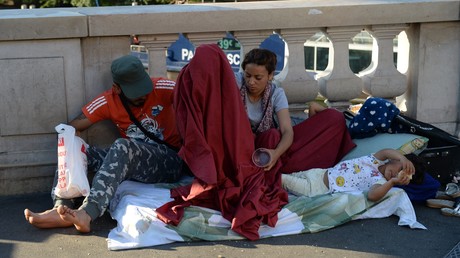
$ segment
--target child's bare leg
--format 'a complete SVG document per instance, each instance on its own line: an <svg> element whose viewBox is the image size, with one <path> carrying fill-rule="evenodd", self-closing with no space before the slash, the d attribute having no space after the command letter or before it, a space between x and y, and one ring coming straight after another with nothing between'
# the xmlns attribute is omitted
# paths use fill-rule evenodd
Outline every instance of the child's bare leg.
<svg viewBox="0 0 460 258"><path fill-rule="evenodd" d="M80 232L85 233L90 232L90 228L91 218L86 212L86 211L82 209L74 210L64 205L60 205L59 207L58 205L57 211L59 214L62 220L66 221L74 225L76 229Z"/></svg>
<svg viewBox="0 0 460 258"><path fill-rule="evenodd" d="M69 227L73 225L72 223L62 220L60 216L55 208L52 208L54 209L43 211L45 212L37 213L30 211L32 210L26 209L24 210L24 214L27 221L34 226L38 228L52 228Z"/></svg>

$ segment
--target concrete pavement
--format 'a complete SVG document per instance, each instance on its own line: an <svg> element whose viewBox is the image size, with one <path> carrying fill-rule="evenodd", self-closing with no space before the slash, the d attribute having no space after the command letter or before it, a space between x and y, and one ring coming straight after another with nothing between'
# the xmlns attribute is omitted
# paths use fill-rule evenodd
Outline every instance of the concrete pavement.
<svg viewBox="0 0 460 258"><path fill-rule="evenodd" d="M417 215L418 221L426 226L429 230L415 230L397 225L398 218L394 216L387 218L352 221L335 228L317 233L296 235L264 239L252 242L248 241L192 242L171 244L142 249L119 251L108 251L106 240L109 231L116 225L109 215L100 218L92 224L92 231L88 234L80 234L73 228L41 230L32 226L24 219L23 210L28 208L34 211L42 211L52 206L49 194L45 193L41 194L15 196L11 197L0 197L0 219L2 223L0 230L0 258L17 257L196 257L249 257L253 258L266 257L414 257L444 257L460 242L460 218L443 216L438 209L429 208L419 204L414 205ZM460 257L460 249L457 256L450 257Z"/></svg>

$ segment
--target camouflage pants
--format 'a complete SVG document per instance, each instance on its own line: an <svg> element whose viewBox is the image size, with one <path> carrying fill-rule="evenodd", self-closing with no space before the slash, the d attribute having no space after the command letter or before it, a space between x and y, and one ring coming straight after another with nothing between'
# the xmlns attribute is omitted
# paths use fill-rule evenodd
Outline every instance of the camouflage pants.
<svg viewBox="0 0 460 258"><path fill-rule="evenodd" d="M181 168L182 162L176 152L163 145L155 143L147 143L139 141L119 138L115 141L109 149L104 150L91 146L87 149L88 165L88 171L96 171L92 181L90 193L84 200L80 208L84 209L90 215L93 220L98 217L104 214L108 206L120 183L126 180L132 180L147 183L152 183L175 182L181 178L182 174ZM55 207L61 204L74 208L75 200L62 199L52 194L55 200ZM57 182L57 174L55 180L55 186Z"/></svg>

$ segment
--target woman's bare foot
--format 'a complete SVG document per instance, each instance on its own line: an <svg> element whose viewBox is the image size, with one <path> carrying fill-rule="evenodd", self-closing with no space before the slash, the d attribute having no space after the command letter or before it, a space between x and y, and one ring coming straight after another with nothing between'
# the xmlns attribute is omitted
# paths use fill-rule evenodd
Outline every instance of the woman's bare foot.
<svg viewBox="0 0 460 258"><path fill-rule="evenodd" d="M91 218L86 212L86 211L82 209L74 210L64 205L60 205L57 209L57 213L58 213L61 219L74 225L75 227L79 232L86 233L90 232L90 228Z"/></svg>
<svg viewBox="0 0 460 258"><path fill-rule="evenodd" d="M36 213L29 210L30 209L25 209L24 212L25 217L28 222L34 226L38 228L51 228L70 227L73 225L72 223L62 220L58 213L56 209L47 210L45 211L40 213Z"/></svg>

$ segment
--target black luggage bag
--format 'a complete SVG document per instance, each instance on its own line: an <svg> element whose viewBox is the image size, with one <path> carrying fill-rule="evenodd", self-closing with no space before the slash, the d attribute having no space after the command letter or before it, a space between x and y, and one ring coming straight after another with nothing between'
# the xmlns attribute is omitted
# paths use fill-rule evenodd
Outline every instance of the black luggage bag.
<svg viewBox="0 0 460 258"><path fill-rule="evenodd" d="M427 161L429 169L428 173L436 179L443 185L451 182L453 177L456 173L460 173L460 140L454 136L441 129L434 126L400 114L401 115L396 116L396 122L408 130L408 132L426 137L429 139L427 148L422 153L418 154Z"/></svg>

